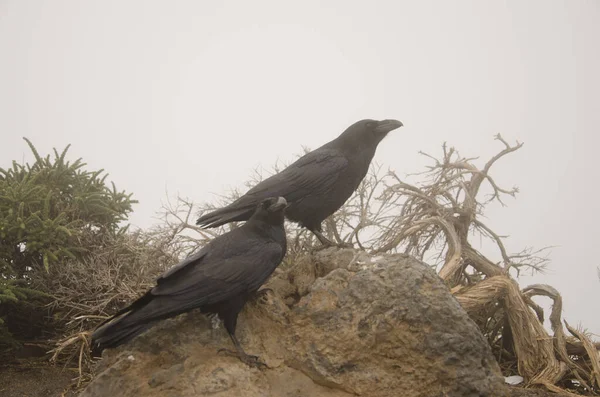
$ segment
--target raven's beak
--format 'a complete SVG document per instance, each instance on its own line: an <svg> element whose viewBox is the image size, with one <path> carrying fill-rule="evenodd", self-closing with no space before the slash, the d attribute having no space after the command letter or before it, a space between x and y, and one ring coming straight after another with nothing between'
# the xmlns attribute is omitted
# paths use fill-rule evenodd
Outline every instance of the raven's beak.
<svg viewBox="0 0 600 397"><path fill-rule="evenodd" d="M379 133L386 134L390 132L391 131L403 126L403 123L397 120L391 119L387 119L389 120L383 120L378 122L378 126L374 130Z"/></svg>
<svg viewBox="0 0 600 397"><path fill-rule="evenodd" d="M278 198L275 204L271 205L270 210L274 212L282 209L287 207L289 205L288 204L284 197L278 197Z"/></svg>

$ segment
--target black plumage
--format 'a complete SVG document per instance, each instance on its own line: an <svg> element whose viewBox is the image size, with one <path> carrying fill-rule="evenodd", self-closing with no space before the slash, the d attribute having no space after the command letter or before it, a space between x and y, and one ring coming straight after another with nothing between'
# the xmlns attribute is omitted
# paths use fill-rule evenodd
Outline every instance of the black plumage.
<svg viewBox="0 0 600 397"><path fill-rule="evenodd" d="M277 196L284 197L290 205L285 212L287 218L312 231L324 245L333 245L330 241L321 234L321 222L339 209L355 191L367 173L378 144L391 131L402 126L402 123L396 120L361 120L348 127L340 136L317 149L308 153L280 172L259 183L238 199L229 205L204 215L197 220L197 224L207 228L215 227L234 221L244 221L250 218L256 204L266 197Z"/></svg>
<svg viewBox="0 0 600 397"><path fill-rule="evenodd" d="M120 311L96 329L92 336L92 348L96 354L107 348L119 346L151 327L158 321L198 308L205 313L216 313L222 320L236 348L236 353L242 361L252 364L257 362L256 357L248 356L241 347L235 335L238 314L249 299L269 277L282 260L286 252L286 237L284 227L284 214L287 203L282 197L264 199L255 209L254 214L244 225L214 239L199 251L167 271L157 279L156 286L130 305Z"/></svg>

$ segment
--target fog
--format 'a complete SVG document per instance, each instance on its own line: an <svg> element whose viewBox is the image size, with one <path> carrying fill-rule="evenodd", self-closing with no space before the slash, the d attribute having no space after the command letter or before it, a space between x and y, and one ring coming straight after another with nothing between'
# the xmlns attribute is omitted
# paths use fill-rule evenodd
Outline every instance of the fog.
<svg viewBox="0 0 600 397"><path fill-rule="evenodd" d="M82 157L92 169L104 168L118 187L132 193L140 201L131 217L132 224L145 229L156 222L155 215L166 195L180 194L197 202L215 199L216 195L243 184L255 166L268 168L278 160L290 160L306 146L315 148L338 135L350 124L361 118L397 118L406 126L391 133L379 147L375 161L401 174L422 171L426 162L419 150L438 155L443 141L457 148L463 156L480 156L479 166L503 147L492 137L499 132L508 142L523 141L524 148L500 160L492 174L501 186L521 188L517 198L488 208L486 223L500 234L511 235L505 242L509 251L553 245L548 273L519 278L520 284L549 283L563 294L565 320L600 334L600 281L597 274L600 209L598 201L600 169L595 161L600 141L600 3L596 1L362 1L294 2L268 1L0 1L0 166L7 167L12 160L32 161L24 136L30 138L42 154L71 144L70 159Z"/></svg>

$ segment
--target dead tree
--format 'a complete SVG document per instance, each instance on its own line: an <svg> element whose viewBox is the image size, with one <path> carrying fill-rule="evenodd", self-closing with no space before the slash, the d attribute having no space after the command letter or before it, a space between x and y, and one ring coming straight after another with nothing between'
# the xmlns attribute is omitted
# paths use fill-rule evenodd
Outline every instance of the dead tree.
<svg viewBox="0 0 600 397"><path fill-rule="evenodd" d="M540 384L551 390L560 391L557 385L573 387L579 391L595 394L600 390L600 356L596 347L585 334L565 324L572 337L566 337L560 318L562 302L559 292L547 285L534 285L521 290L509 271L526 267L538 270L544 267L548 259L543 255L546 249L535 251L529 248L512 255L506 248L503 236L496 233L480 219L486 205L494 201L504 205L503 196L516 196L518 188L506 189L499 186L490 174L493 165L503 157L520 149L523 143L511 145L498 134L495 138L505 146L480 169L473 164L474 158L462 158L455 149L444 146L441 160L426 154L434 163L419 175L423 181L418 186L406 183L394 173L390 173L387 187L379 199L389 206L401 206L398 214L380 218L376 252L402 250L421 259L434 255L440 258L439 274L487 337L505 371L521 374L529 384ZM479 252L470 243L470 239L477 233L493 241L498 250L501 260L495 263ZM531 298L537 295L547 296L555 301L550 319L554 335L550 337L543 326L543 311ZM492 191L487 198L480 199L484 182ZM577 349L583 352L579 357L567 353Z"/></svg>

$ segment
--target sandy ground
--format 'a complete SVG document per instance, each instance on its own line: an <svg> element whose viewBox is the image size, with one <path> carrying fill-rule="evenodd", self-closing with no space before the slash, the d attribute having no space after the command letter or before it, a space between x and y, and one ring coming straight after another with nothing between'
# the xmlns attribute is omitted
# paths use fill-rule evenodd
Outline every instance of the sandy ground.
<svg viewBox="0 0 600 397"><path fill-rule="evenodd" d="M31 366L21 365L8 367L4 366L0 366L0 397L72 397L76 394L69 392L65 392L69 385L74 374L67 370L51 366Z"/></svg>

